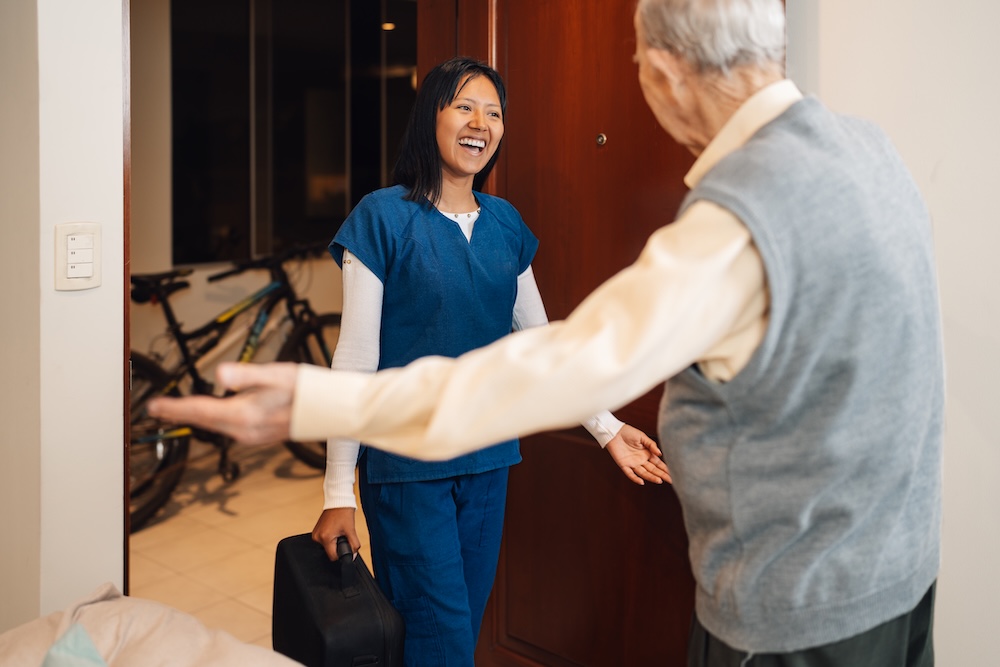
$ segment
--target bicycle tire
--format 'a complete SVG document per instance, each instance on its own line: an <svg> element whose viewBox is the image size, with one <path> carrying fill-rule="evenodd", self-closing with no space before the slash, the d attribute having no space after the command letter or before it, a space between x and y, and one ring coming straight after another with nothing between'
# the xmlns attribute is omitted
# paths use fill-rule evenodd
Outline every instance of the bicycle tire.
<svg viewBox="0 0 1000 667"><path fill-rule="evenodd" d="M331 356L340 333L341 314L330 313L317 316L297 326L288 337L278 352L277 360L312 364L329 368L331 362L318 343L320 335L326 344L326 350ZM313 468L324 469L326 464L326 440L322 441L302 442L286 441L285 446L300 460Z"/></svg>
<svg viewBox="0 0 1000 667"><path fill-rule="evenodd" d="M129 462L129 500L130 532L135 532L144 527L167 502L183 475L186 465L190 443L190 435L162 436L174 426L148 416L144 407L152 397L165 394L175 396L180 395L176 388L164 392L170 381L169 375L158 363L143 354L131 351L131 366Z"/></svg>

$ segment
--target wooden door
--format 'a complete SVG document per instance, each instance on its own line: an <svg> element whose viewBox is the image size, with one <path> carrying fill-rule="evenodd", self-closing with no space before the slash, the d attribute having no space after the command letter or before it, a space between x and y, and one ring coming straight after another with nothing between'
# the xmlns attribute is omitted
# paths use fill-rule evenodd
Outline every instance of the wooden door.
<svg viewBox="0 0 1000 667"><path fill-rule="evenodd" d="M694 158L674 143L659 126L642 98L636 75L632 4L594 0L496 0L490 22L494 41L489 50L509 87L504 156L497 178L497 190L517 207L542 242L534 267L550 318L563 318L598 285L637 257L651 231L671 221L685 192L682 178ZM687 543L676 497L670 487L636 486L629 482L582 428L524 438L523 463L512 468L504 544L494 592L477 657L479 665L683 665L693 601L693 585L687 555ZM655 435L659 389L617 412L619 417Z"/></svg>
<svg viewBox="0 0 1000 667"><path fill-rule="evenodd" d="M563 318L595 287L636 258L651 231L671 221L686 190L681 179L694 159L661 130L642 98L632 57L635 47L631 4L601 0L418 0L418 64L422 75L436 63L456 53L480 58L497 67L508 85L505 146L489 188L513 203L542 242L534 268L550 319ZM498 574L477 650L477 665L684 665L694 590L687 554L687 543L677 499L670 486L633 486L582 428L523 438L523 462L511 469L505 533ZM615 413L654 437L660 388Z"/></svg>

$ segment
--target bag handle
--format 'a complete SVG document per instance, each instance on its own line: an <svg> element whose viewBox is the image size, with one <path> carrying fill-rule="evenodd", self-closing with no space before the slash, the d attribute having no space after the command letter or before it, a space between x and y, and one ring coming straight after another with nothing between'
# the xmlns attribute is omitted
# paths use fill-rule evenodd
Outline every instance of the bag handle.
<svg viewBox="0 0 1000 667"><path fill-rule="evenodd" d="M338 564L340 568L341 575L340 579L342 593L348 598L359 595L357 570L354 560L354 554L349 542L345 536L342 535L337 537L337 545Z"/></svg>

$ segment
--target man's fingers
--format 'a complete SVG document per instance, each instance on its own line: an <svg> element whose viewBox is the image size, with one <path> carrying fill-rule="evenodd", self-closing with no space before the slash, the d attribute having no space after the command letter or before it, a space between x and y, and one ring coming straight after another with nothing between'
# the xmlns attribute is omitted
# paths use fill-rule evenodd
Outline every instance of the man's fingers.
<svg viewBox="0 0 1000 667"><path fill-rule="evenodd" d="M274 364L255 364L232 362L220 363L216 370L216 381L225 388L235 391L239 391L259 386L294 386L296 368L295 364L288 363Z"/></svg>
<svg viewBox="0 0 1000 667"><path fill-rule="evenodd" d="M159 397L151 399L147 405L147 411L151 416L166 421L203 423L207 421L213 413L213 405L218 399L205 396L193 396L182 399L166 397Z"/></svg>

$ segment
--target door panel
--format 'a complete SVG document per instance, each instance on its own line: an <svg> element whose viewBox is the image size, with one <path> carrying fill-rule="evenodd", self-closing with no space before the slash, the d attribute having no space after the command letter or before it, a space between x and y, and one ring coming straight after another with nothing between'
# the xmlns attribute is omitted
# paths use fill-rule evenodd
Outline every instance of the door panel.
<svg viewBox="0 0 1000 667"><path fill-rule="evenodd" d="M417 71L420 82L434 66L457 54L456 32L457 18L459 14L457 0L419 0L417 4Z"/></svg>
<svg viewBox="0 0 1000 667"><path fill-rule="evenodd" d="M536 435L523 440L523 462L512 469L503 549L496 583L477 652L477 665L682 665L693 604L686 540L676 499L670 487L636 487L626 480L599 447L570 432Z"/></svg>
<svg viewBox="0 0 1000 667"><path fill-rule="evenodd" d="M635 47L630 6L598 0L459 0L459 32L462 52L484 57L495 53L495 65L507 82L509 99L504 146L493 184L495 191L512 202L542 242L533 267L551 320L565 317L593 288L636 259L651 231L671 221L686 190L681 179L694 159L663 132L642 99L632 58ZM511 469L505 533L498 575L477 651L477 665L566 665L683 664L694 594L682 517L671 487L631 484L582 428L523 438L523 462ZM653 435L660 388L615 412L619 417ZM472 40L462 28L463 15L491 28L481 41ZM461 11L474 4L480 11Z"/></svg>
<svg viewBox="0 0 1000 667"><path fill-rule="evenodd" d="M658 125L641 96L632 59L635 48L631 14L623 4L597 0L501 0L499 6L505 61L499 63L509 88L509 108L507 116L507 194L536 232L544 232L536 270L551 318L564 318L591 290L636 258L650 232L671 220L683 194L682 178L693 158L677 146ZM599 133L608 137L603 146L598 143Z"/></svg>

